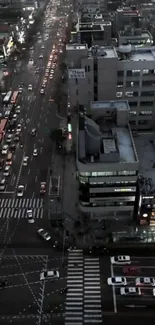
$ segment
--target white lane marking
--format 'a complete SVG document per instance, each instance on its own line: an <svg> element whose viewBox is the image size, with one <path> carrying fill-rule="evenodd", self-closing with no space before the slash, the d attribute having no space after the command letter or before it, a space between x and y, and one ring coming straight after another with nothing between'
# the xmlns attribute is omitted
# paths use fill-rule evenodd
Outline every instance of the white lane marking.
<svg viewBox="0 0 155 325"><path fill-rule="evenodd" d="M116 299L115 286L112 286L113 301L114 309L114 313L117 313L117 304ZM114 273L113 266L114 265L110 264L111 276L112 277L114 277Z"/></svg>
<svg viewBox="0 0 155 325"><path fill-rule="evenodd" d="M28 176L30 173L30 168L28 171Z"/></svg>
<svg viewBox="0 0 155 325"><path fill-rule="evenodd" d="M36 174L35 181L36 182L37 182L38 176Z"/></svg>
<svg viewBox="0 0 155 325"><path fill-rule="evenodd" d="M10 185L13 186L15 182L16 176L14 173L11 178Z"/></svg>

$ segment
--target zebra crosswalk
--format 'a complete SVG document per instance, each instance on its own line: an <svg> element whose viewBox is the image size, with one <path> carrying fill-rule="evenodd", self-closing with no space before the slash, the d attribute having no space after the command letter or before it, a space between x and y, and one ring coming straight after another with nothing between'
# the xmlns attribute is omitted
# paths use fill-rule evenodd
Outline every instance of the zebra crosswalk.
<svg viewBox="0 0 155 325"><path fill-rule="evenodd" d="M82 249L74 249L69 251L68 258L67 284L68 291L66 295L65 310L65 325L72 325L95 324L102 324L102 313L101 298L100 275L100 271L99 258L84 258Z"/></svg>
<svg viewBox="0 0 155 325"><path fill-rule="evenodd" d="M28 209L32 209L33 213L33 218L39 219L43 217L43 210L44 212L43 205L43 199L39 198L33 198L35 199L29 198L16 198L14 199L8 198L4 199L0 199L0 218L4 219L8 219L12 218L17 219L27 218L27 211Z"/></svg>

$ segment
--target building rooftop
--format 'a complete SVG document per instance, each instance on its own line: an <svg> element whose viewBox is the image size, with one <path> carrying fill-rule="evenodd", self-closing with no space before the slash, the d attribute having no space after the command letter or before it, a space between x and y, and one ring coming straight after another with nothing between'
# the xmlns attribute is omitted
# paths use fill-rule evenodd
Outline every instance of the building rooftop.
<svg viewBox="0 0 155 325"><path fill-rule="evenodd" d="M153 48L144 48L138 49L132 52L131 55L130 60L135 61L154 61L155 59L155 47L151 47Z"/></svg>
<svg viewBox="0 0 155 325"><path fill-rule="evenodd" d="M137 153L139 160L139 174L144 177L149 178L151 178L153 183L153 187L155 188L155 133L153 134L149 134L139 135L134 138L135 145L136 147Z"/></svg>
<svg viewBox="0 0 155 325"><path fill-rule="evenodd" d="M108 58L115 58L119 57L117 55L117 53L114 47L103 47L97 46L93 46L89 49L88 54L89 58L90 56L94 56Z"/></svg>
<svg viewBox="0 0 155 325"><path fill-rule="evenodd" d="M102 163L133 163L138 161L136 151L134 145L132 136L128 122L128 103L125 101L105 101L101 102L91 102L92 117L88 118L85 114L80 112L79 123L79 134L78 138L79 152L79 160L83 162L87 162L91 163L95 162ZM118 116L118 112L120 114L123 113L123 120L121 123L121 115Z"/></svg>
<svg viewBox="0 0 155 325"><path fill-rule="evenodd" d="M149 38L151 37L152 39L152 36L149 31L143 31L139 29L138 30L134 29L130 28L132 29L124 30L122 30L118 32L118 35L122 37L130 37L130 38L132 37L135 38L133 37L138 38Z"/></svg>

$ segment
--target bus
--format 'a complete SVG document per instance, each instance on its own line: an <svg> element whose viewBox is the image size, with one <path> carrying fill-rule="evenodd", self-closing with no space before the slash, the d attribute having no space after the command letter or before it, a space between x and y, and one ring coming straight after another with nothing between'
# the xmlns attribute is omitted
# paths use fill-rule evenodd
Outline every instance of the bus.
<svg viewBox="0 0 155 325"><path fill-rule="evenodd" d="M11 104L16 104L18 95L20 93L18 91L14 91L12 96L11 99Z"/></svg>
<svg viewBox="0 0 155 325"><path fill-rule="evenodd" d="M7 92L7 93L4 98L3 101L4 104L9 104L12 94L12 91L11 91Z"/></svg>
<svg viewBox="0 0 155 325"><path fill-rule="evenodd" d="M7 119L2 119L0 123L0 143L5 135L5 131L7 123Z"/></svg>

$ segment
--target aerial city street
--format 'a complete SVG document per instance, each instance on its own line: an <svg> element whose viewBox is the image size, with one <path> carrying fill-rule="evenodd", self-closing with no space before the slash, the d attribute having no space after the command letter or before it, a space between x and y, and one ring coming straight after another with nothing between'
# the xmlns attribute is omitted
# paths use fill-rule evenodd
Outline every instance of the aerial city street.
<svg viewBox="0 0 155 325"><path fill-rule="evenodd" d="M149 161L144 163L144 137L146 149L154 146L154 133L149 124L153 117L145 122L141 117L154 115L140 104L134 103L130 97L137 96L133 90L138 85L137 76L145 77L139 85L154 87L153 81L146 77L155 74L155 65L153 37L149 31L142 32L142 40L133 35L129 41L138 47L132 49L120 33L118 45L114 28L126 23L127 18L133 16L132 24L138 24L140 15L131 1L126 4L132 8L119 9L120 3L111 8L113 2L100 1L96 3L86 0L77 3L66 0L31 1L28 5L23 0L18 9L22 17L17 21L13 21L15 1L9 1L5 4L0 0L0 37L8 23L9 33L0 49L0 67L2 74L0 85L1 96L0 107L0 275L0 325L44 325L49 324L68 325L129 324L136 319L142 323L147 321L153 325L155 318L155 257L151 250L155 241L154 221L155 205L153 185L155 180L154 165L155 153L148 150L146 157ZM12 19L6 24L2 16L9 5ZM144 110L140 112L140 124L134 105ZM125 65L132 56L132 61L133 66L126 69ZM146 42L148 47L140 52L139 45ZM124 99L122 87L127 84L128 88ZM152 87L149 92L145 91L145 96L152 96ZM125 70L124 78L133 77L125 83L122 78ZM116 82L115 91L109 88ZM112 33L112 23L106 19L114 19ZM151 105L145 98L143 104ZM107 18L110 12L116 12ZM148 68L144 61L150 64ZM146 124L150 126L143 129ZM151 163L151 173L149 167Z"/></svg>

